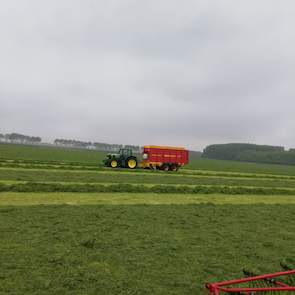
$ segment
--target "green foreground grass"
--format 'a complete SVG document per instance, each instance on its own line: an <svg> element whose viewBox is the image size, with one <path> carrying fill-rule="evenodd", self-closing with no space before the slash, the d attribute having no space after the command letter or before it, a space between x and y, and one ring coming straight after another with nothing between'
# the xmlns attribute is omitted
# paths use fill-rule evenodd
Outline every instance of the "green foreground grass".
<svg viewBox="0 0 295 295"><path fill-rule="evenodd" d="M111 196L104 195L90 196L103 199L104 205L58 205L18 206L21 198L28 204L33 204L38 198L41 203L46 199L46 195L8 194L1 194L0 219L1 242L0 247L0 294L153 294L206 294L204 287L205 282L241 277L243 267L264 272L279 271L278 264L287 257L291 258L295 257L295 223L294 219L295 205L286 200L287 204L272 205L266 204L251 204L245 205L184 204L171 204L175 196L169 201L162 198L160 205L155 198L153 205L139 205L141 196L136 200L128 200L128 196L121 195L121 203L126 198L129 203L125 205L110 203ZM60 201L72 199L76 196L55 194L47 197ZM152 200L153 196L144 194L143 198ZM219 201L221 196L214 196L214 202Z"/></svg>

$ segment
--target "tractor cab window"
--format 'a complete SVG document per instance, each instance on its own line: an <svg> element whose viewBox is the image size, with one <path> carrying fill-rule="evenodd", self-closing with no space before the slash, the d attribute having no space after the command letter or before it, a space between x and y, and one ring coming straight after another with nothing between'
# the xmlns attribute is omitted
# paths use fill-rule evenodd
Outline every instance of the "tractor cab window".
<svg viewBox="0 0 295 295"><path fill-rule="evenodd" d="M132 155L131 154L131 150L127 149L120 149L119 153L121 153L119 154L125 157Z"/></svg>

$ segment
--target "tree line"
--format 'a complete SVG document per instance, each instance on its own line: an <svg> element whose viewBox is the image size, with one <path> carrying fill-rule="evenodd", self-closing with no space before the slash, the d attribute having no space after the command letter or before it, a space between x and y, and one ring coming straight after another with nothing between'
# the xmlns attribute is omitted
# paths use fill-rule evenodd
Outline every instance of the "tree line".
<svg viewBox="0 0 295 295"><path fill-rule="evenodd" d="M137 145L132 145L112 144L86 141L82 141L71 139L54 139L54 145L66 147L80 148L96 150L101 151L115 152L124 147L129 148L135 153L140 153L141 147ZM12 143L25 144L40 144L42 141L41 137L35 136L30 136L17 133L10 133L4 134L0 133L0 142Z"/></svg>
<svg viewBox="0 0 295 295"><path fill-rule="evenodd" d="M291 149L287 151L284 147L278 146L261 145L249 144L232 143L228 144L217 144L209 146L204 149L202 157L204 158L226 160L230 160L248 162L279 164L295 165L295 149Z"/></svg>
<svg viewBox="0 0 295 295"><path fill-rule="evenodd" d="M15 133L1 134L0 132L0 141L14 143L41 143L42 140L41 137L35 136L31 136Z"/></svg>
<svg viewBox="0 0 295 295"><path fill-rule="evenodd" d="M54 142L55 145L69 147L80 148L84 148L102 151L116 151L123 147L133 149L131 150L136 153L140 151L140 146L135 145L131 145L113 144L103 143L97 142L81 141L70 139L55 139Z"/></svg>

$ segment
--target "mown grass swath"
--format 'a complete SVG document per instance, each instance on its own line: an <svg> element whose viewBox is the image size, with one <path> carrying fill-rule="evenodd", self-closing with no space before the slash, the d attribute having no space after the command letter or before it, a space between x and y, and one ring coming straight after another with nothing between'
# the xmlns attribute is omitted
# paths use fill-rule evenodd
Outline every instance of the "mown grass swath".
<svg viewBox="0 0 295 295"><path fill-rule="evenodd" d="M218 186L196 185L159 185L131 184L126 183L114 184L88 183L78 183L38 182L17 182L13 183L9 182L2 182L0 185L0 192L78 192L111 192L116 193L120 192L139 193L153 193L180 194L178 193L187 194L214 194L218 193L222 194L241 195L245 194L260 195L295 195L295 189L279 188L252 187L232 186Z"/></svg>
<svg viewBox="0 0 295 295"><path fill-rule="evenodd" d="M183 175L170 173L136 173L105 171L67 171L39 169L32 170L24 169L0 169L0 181L8 180L15 181L54 182L66 182L89 183L118 183L149 184L163 184L186 185L207 185L240 186L269 187L291 188L295 188L295 179L281 178L276 179L261 177L260 179L257 175L253 178L249 177L220 177L213 174L209 175L187 174Z"/></svg>

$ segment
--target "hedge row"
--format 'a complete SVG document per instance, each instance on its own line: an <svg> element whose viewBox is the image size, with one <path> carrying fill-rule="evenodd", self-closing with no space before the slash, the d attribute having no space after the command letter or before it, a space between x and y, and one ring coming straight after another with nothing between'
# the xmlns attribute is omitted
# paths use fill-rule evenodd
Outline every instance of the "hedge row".
<svg viewBox="0 0 295 295"><path fill-rule="evenodd" d="M205 194L230 194L234 195L238 194L265 195L295 195L295 189L270 188L248 187L213 186L200 186L202 185L192 186L156 185L150 186L126 184L113 184L109 185L97 184L75 184L53 183L40 183L29 182L25 183L20 183L10 184L0 183L0 192L106 192L121 193L125 192L132 193L166 193L189 194L196 194L200 193Z"/></svg>

